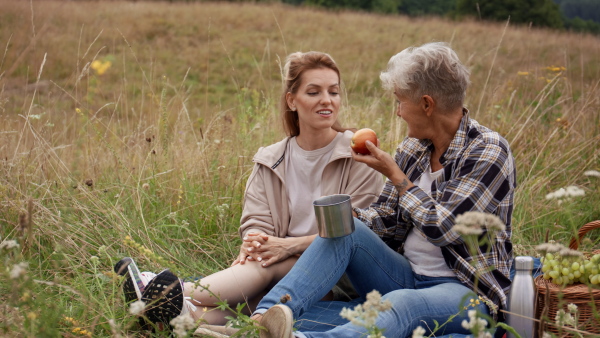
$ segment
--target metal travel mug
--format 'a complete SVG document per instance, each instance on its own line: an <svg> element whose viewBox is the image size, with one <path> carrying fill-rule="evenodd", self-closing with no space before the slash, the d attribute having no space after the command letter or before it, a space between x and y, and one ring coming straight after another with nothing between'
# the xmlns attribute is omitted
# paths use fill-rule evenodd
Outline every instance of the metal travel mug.
<svg viewBox="0 0 600 338"><path fill-rule="evenodd" d="M313 202L320 237L327 238L333 238L345 236L354 232L355 228L352 212L351 200L350 195L342 194L337 194L335 195L325 196L318 199Z"/></svg>

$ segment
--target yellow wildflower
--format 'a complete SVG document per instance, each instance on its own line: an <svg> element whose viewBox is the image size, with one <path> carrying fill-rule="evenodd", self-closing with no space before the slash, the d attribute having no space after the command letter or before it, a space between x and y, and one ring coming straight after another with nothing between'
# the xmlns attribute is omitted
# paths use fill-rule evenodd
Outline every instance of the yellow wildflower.
<svg viewBox="0 0 600 338"><path fill-rule="evenodd" d="M517 74L520 76L524 76L529 75L529 72L525 71L519 71Z"/></svg>
<svg viewBox="0 0 600 338"><path fill-rule="evenodd" d="M91 64L90 67L95 71L97 75L102 75L111 67L112 63L112 62L107 60L107 61L94 60Z"/></svg>

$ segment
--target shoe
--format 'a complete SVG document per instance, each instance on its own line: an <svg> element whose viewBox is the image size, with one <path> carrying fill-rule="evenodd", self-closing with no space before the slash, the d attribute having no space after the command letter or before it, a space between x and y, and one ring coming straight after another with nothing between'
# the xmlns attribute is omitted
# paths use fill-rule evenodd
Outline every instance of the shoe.
<svg viewBox="0 0 600 338"><path fill-rule="evenodd" d="M197 337L225 338L229 337L233 335L239 331L239 329L235 329L230 327L215 325L200 325L196 330L192 336Z"/></svg>
<svg viewBox="0 0 600 338"><path fill-rule="evenodd" d="M264 313L260 322L260 325L266 328L266 330L261 330L259 334L260 338L293 338L293 315L290 308L281 304L277 304Z"/></svg>
<svg viewBox="0 0 600 338"><path fill-rule="evenodd" d="M169 270L165 269L150 281L146 286L141 298L146 304L145 315L150 322L157 324L161 323L165 326L170 327L170 321L176 317L196 310L196 308L189 300L185 299L183 292L183 284L181 280Z"/></svg>
<svg viewBox="0 0 600 338"><path fill-rule="evenodd" d="M140 272L132 258L128 257L125 257L115 264L114 269L115 273L121 276L127 276L123 283L122 287L126 302L127 303L133 302L141 299L145 287L148 283L148 282L156 275L150 272Z"/></svg>
<svg viewBox="0 0 600 338"><path fill-rule="evenodd" d="M231 327L229 326L222 325L218 325L202 324L203 325L199 325L198 329L203 329L223 335L227 336L231 336L235 334L240 331L240 329Z"/></svg>

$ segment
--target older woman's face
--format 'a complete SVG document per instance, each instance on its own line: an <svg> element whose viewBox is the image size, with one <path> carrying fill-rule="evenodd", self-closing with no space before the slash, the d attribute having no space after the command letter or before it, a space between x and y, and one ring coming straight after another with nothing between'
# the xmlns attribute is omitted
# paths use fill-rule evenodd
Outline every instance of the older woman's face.
<svg viewBox="0 0 600 338"><path fill-rule="evenodd" d="M340 105L341 104L339 79L337 74L334 70L327 68L306 70L302 75L301 84L298 90L295 94L288 93L288 105L297 109L299 120L300 131L309 129L320 130L330 128L334 124L337 119Z"/></svg>
<svg viewBox="0 0 600 338"><path fill-rule="evenodd" d="M430 127L429 120L423 110L422 102L418 101L416 102L405 95L401 94L397 91L395 91L396 102L397 104L396 115L403 119L407 123L408 135L410 137L421 139L427 138L426 133Z"/></svg>

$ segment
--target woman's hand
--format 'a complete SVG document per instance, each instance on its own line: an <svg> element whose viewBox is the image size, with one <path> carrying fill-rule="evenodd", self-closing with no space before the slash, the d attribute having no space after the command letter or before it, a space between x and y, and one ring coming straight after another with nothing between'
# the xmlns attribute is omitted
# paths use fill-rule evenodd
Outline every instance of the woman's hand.
<svg viewBox="0 0 600 338"><path fill-rule="evenodd" d="M293 237L281 238L264 234L250 233L243 238L243 243L238 258L232 265L238 264L243 264L248 260L254 260L260 262L262 267L268 267L274 264L285 260L291 256L301 254L313 241L316 235L300 237Z"/></svg>
<svg viewBox="0 0 600 338"><path fill-rule="evenodd" d="M281 238L273 236L268 236L268 240L264 241L260 246L257 245L252 248L249 248L252 254L252 258L257 261L259 261L262 267L267 267L284 260L297 253L297 243L304 238L296 238L292 237L286 238Z"/></svg>
<svg viewBox="0 0 600 338"><path fill-rule="evenodd" d="M258 255L256 250L266 243L270 236L266 234L262 233L249 232L243 239L243 242L240 248L240 252L237 259L230 265L233 266L237 264L244 264L248 260L259 260L259 255Z"/></svg>
<svg viewBox="0 0 600 338"><path fill-rule="evenodd" d="M400 169L391 155L379 148L379 139L377 147L371 141L366 141L367 148L371 153L367 155L359 154L353 151L352 152L353 159L358 162L364 163L368 166L386 176L394 185L400 194L404 193L409 187L415 186L408 179L404 172Z"/></svg>
<svg viewBox="0 0 600 338"><path fill-rule="evenodd" d="M355 161L359 162L364 163L371 168L379 172L389 178L397 171L401 171L397 165L391 155L377 147L379 146L379 139L376 146L370 141L366 141L367 148L370 152L370 154L360 154L352 150L352 156Z"/></svg>

